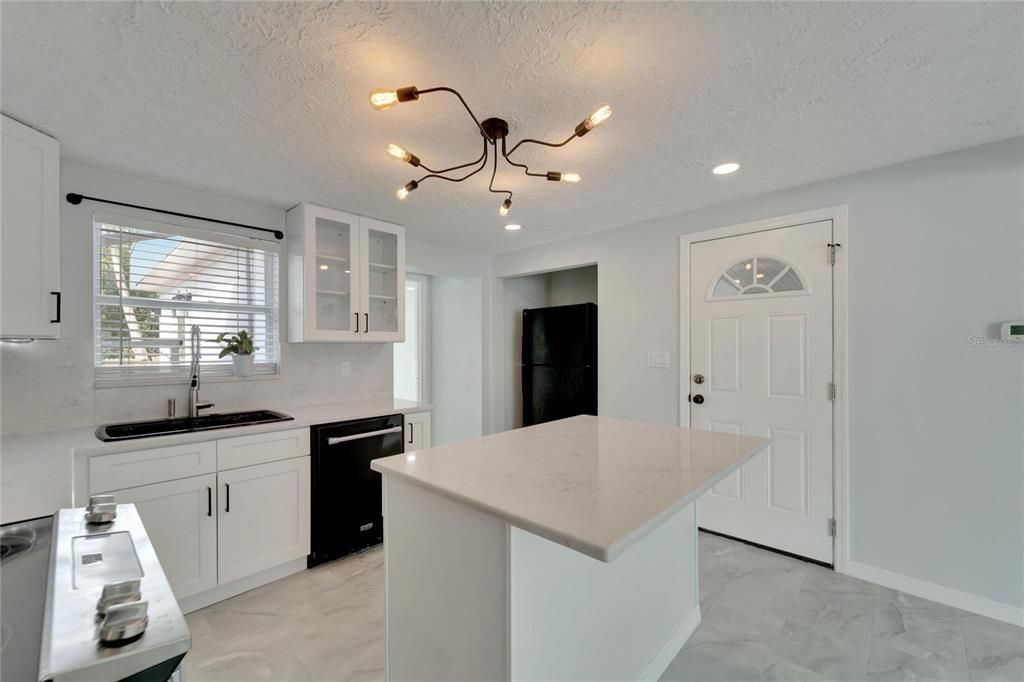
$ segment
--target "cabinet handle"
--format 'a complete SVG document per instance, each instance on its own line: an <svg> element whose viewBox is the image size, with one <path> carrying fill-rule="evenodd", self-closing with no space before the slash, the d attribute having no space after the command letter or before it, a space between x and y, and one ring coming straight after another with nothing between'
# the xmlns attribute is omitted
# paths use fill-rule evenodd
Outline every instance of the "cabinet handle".
<svg viewBox="0 0 1024 682"><path fill-rule="evenodd" d="M225 511L227 514L230 510L230 485L225 482L225 488L226 496L225 503L226 501L225 507Z"/></svg>
<svg viewBox="0 0 1024 682"><path fill-rule="evenodd" d="M359 314L357 311L355 314L354 312L355 318L355 333L359 333Z"/></svg>
<svg viewBox="0 0 1024 682"><path fill-rule="evenodd" d="M369 330L368 313L364 313L364 333L368 332Z"/></svg>
<svg viewBox="0 0 1024 682"><path fill-rule="evenodd" d="M208 517L212 517L212 487L207 486L208 498L208 514L207 512Z"/></svg>
<svg viewBox="0 0 1024 682"><path fill-rule="evenodd" d="M56 318L49 321L52 323L61 323L61 307L62 295L60 291L54 291L50 294L56 297Z"/></svg>
<svg viewBox="0 0 1024 682"><path fill-rule="evenodd" d="M410 422L409 425L409 439L408 443L411 444L414 442L414 423Z"/></svg>

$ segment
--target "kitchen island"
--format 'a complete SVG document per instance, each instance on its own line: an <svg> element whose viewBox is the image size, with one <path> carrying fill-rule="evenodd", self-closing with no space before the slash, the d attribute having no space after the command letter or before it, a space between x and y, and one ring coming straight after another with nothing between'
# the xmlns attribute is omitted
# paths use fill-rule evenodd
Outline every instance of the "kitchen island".
<svg viewBox="0 0 1024 682"><path fill-rule="evenodd" d="M606 417L581 416L372 461L372 468L383 474L387 613L387 675L389 680L528 680L657 679L699 623L696 499L769 444L764 438L638 423Z"/></svg>

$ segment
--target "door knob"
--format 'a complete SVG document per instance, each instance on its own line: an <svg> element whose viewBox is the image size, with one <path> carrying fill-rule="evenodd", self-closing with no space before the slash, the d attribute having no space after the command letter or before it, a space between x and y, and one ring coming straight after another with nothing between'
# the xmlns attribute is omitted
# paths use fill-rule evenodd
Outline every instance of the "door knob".
<svg viewBox="0 0 1024 682"><path fill-rule="evenodd" d="M699 405L704 403L704 398L701 394L697 394L692 397L692 402Z"/></svg>

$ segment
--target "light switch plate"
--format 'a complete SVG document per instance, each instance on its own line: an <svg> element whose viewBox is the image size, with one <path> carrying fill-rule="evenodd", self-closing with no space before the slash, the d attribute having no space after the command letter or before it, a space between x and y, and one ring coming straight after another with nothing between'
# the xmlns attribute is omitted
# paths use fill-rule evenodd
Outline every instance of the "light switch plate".
<svg viewBox="0 0 1024 682"><path fill-rule="evenodd" d="M670 368L670 352L666 351L648 351L647 355L648 367L659 368Z"/></svg>
<svg viewBox="0 0 1024 682"><path fill-rule="evenodd" d="M351 372L350 361L341 361L340 366L341 376L349 376Z"/></svg>

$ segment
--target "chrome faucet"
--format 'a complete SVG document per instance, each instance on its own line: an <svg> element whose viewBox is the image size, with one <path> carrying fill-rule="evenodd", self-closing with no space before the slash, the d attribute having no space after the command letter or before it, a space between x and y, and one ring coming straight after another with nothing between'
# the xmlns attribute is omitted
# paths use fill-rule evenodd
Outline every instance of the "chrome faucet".
<svg viewBox="0 0 1024 682"><path fill-rule="evenodd" d="M199 325L192 325L190 334L191 358L190 376L191 374L188 410L188 417L193 418L199 416L199 410L213 407L216 404L212 402L199 402L200 374L201 344L200 329Z"/></svg>

